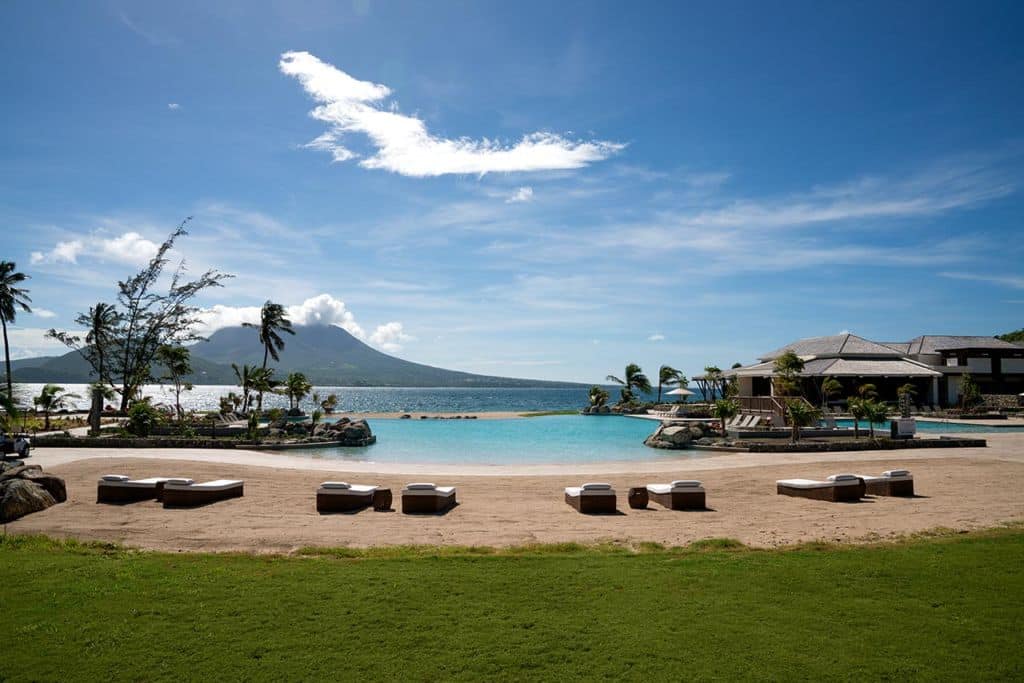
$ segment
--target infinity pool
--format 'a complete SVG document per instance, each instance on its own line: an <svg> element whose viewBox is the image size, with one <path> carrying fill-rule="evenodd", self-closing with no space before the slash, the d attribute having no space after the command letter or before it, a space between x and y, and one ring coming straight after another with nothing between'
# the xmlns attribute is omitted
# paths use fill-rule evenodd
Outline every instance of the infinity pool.
<svg viewBox="0 0 1024 683"><path fill-rule="evenodd" d="M995 427L972 424L917 421L916 426L918 432L953 433L985 433L1024 432L1024 427ZM875 423L876 434L880 429L888 434L890 427L890 423L887 419L884 423ZM840 427L854 427L854 421L849 419L836 420L836 425ZM860 428L864 430L868 429L868 423L860 420Z"/></svg>
<svg viewBox="0 0 1024 683"><path fill-rule="evenodd" d="M348 448L293 450L289 454L363 462L501 465L647 460L686 457L702 457L707 454L697 451L670 451L648 448L642 443L659 425L655 421L609 416L558 415L532 418L489 420L408 420L380 419L368 421L377 439L377 444L361 448Z"/></svg>

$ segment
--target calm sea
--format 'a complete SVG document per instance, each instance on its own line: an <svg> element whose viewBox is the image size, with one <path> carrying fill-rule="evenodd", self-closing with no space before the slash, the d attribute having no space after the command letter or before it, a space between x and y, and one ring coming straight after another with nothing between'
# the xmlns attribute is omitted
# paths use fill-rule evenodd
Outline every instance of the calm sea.
<svg viewBox="0 0 1024 683"><path fill-rule="evenodd" d="M325 386L314 389L322 398L334 392L339 400L337 410L359 412L456 412L519 411L543 411L576 409L587 405L588 388L437 388L337 387ZM218 385L202 385L184 393L182 397L183 406L189 410L214 410L218 408L220 397L239 390L238 386ZM173 404L173 392L167 387L154 385L145 387L144 393L158 403ZM41 393L42 384L16 384L16 392L22 405L31 405L31 398ZM68 391L78 394L82 398L69 401L75 408L88 409L87 385L82 384L61 385ZM287 399L282 396L266 395L264 399L264 407L287 407ZM608 389L614 401L618 394L617 389ZM309 409L312 404L308 398L303 407Z"/></svg>

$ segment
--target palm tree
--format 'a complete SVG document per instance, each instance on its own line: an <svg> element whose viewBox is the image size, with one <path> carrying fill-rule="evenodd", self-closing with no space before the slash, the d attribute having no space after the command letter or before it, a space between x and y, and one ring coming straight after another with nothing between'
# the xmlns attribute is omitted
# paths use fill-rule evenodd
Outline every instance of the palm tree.
<svg viewBox="0 0 1024 683"><path fill-rule="evenodd" d="M289 400L289 409L293 410L297 409L299 404L312 389L312 385L303 373L296 372L288 375L284 383L284 392Z"/></svg>
<svg viewBox="0 0 1024 683"><path fill-rule="evenodd" d="M53 384L46 384L43 388L39 396L33 398L33 403L38 410L42 410L44 415L44 431L50 430L50 413L67 407L67 401L71 398L81 398L78 394L70 393L66 392L63 387Z"/></svg>
<svg viewBox="0 0 1024 683"><path fill-rule="evenodd" d="M874 439L875 435L874 430L875 423L882 423L888 418L888 411L887 406L883 403L878 402L872 399L868 399L863 402L863 407L865 419L869 421L870 438Z"/></svg>
<svg viewBox="0 0 1024 683"><path fill-rule="evenodd" d="M269 357L275 361L279 361L279 353L286 345L279 333L295 334L291 322L287 319L285 310L283 306L268 300L264 304L261 310L261 320L259 324L243 323L243 327L255 328L259 330L258 337L264 348L264 353L262 369L266 370ZM259 390L258 411L262 410L263 391Z"/></svg>
<svg viewBox="0 0 1024 683"><path fill-rule="evenodd" d="M633 397L633 389L644 392L649 392L653 389L648 378L644 375L641 367L635 363L631 363L626 366L623 379L610 375L605 378L609 381L623 386L621 393L621 403L627 403L631 401Z"/></svg>
<svg viewBox="0 0 1024 683"><path fill-rule="evenodd" d="M871 400L877 399L879 394L878 393L876 385L872 383L866 383L858 386L858 394L862 399Z"/></svg>
<svg viewBox="0 0 1024 683"><path fill-rule="evenodd" d="M848 409L854 421L855 435L855 439L859 438L859 421L864 418L866 414L865 405L867 399L863 399L859 397L849 397L847 401Z"/></svg>
<svg viewBox="0 0 1024 683"><path fill-rule="evenodd" d="M184 381L184 377L191 374L193 370L190 363L190 352L186 347L165 345L158 348L154 358L165 368L166 373L160 380L170 380L174 387L175 395L175 410L179 423L183 418L183 413L180 402L180 397L183 390L192 390L192 384Z"/></svg>
<svg viewBox="0 0 1024 683"><path fill-rule="evenodd" d="M16 263L8 261L0 261L0 324L2 328L5 353L5 360L7 391L7 395L13 399L13 380L10 359L10 349L7 330L7 323L15 323L17 310L19 308L26 313L32 313L29 305L31 301L27 290L16 286L30 277L16 270Z"/></svg>
<svg viewBox="0 0 1024 683"><path fill-rule="evenodd" d="M827 407L828 401L832 396L838 395L842 388L841 382L832 377L826 377L823 381L821 386L822 406L823 408Z"/></svg>
<svg viewBox="0 0 1024 683"><path fill-rule="evenodd" d="M897 393L899 405L901 413L901 417L909 417L910 415L913 399L917 392L916 386L912 383L908 382L898 388Z"/></svg>
<svg viewBox="0 0 1024 683"><path fill-rule="evenodd" d="M820 418L820 412L809 403L802 398L796 398L786 400L786 413L791 425L791 442L796 443L800 437L800 427L808 426L813 424Z"/></svg>
<svg viewBox="0 0 1024 683"><path fill-rule="evenodd" d="M712 415L720 420L722 435L726 437L726 421L736 416L739 411L739 405L733 400L724 398L715 401L712 407Z"/></svg>
<svg viewBox="0 0 1024 683"><path fill-rule="evenodd" d="M589 391L588 399L591 407L600 407L605 405L609 398L609 394L602 387L594 385Z"/></svg>
<svg viewBox="0 0 1024 683"><path fill-rule="evenodd" d="M256 374L261 369L254 365L244 364L241 367L232 362L231 366L236 377L237 383L240 387L242 391L242 413L248 413L251 401L251 393L253 389L253 380Z"/></svg>
<svg viewBox="0 0 1024 683"><path fill-rule="evenodd" d="M119 317L114 306L100 301L94 306L89 308L86 315L89 325L85 340L86 344L95 350L99 382L102 383L106 381L104 350L110 346L116 325Z"/></svg>
<svg viewBox="0 0 1024 683"><path fill-rule="evenodd" d="M333 413L339 401L337 395L331 392L325 399L320 400L318 396L314 393L314 403L319 406L323 412L329 414Z"/></svg>
<svg viewBox="0 0 1024 683"><path fill-rule="evenodd" d="M661 404L662 394L662 389L663 385L667 387L675 386L681 383L683 375L679 370L667 365L662 365L659 370L658 395L657 402Z"/></svg>
<svg viewBox="0 0 1024 683"><path fill-rule="evenodd" d="M273 392L281 383L273 378L274 370L271 368L262 368L254 367L250 377L250 385L252 390L258 392L261 401L264 392ZM256 415L262 412L260 407L251 415Z"/></svg>

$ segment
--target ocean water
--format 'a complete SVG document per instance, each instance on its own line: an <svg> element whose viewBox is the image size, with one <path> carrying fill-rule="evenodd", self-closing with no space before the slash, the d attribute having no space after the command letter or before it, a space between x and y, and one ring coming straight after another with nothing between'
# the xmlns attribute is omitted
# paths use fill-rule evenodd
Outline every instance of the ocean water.
<svg viewBox="0 0 1024 683"><path fill-rule="evenodd" d="M439 412L542 411L577 409L587 405L589 388L405 388L383 387L340 387L322 386L314 389L322 398L334 392L339 400L337 410L355 412ZM187 410L217 410L220 398L232 391L240 393L238 386L218 385L199 385L182 394L182 405ZM144 395L152 397L155 402L173 404L174 400L173 392L167 386L151 385L144 388ZM67 391L77 394L82 398L68 402L78 409L88 409L88 386L83 384L62 384ZM31 405L31 398L38 395L44 385L40 384L16 384L16 392L22 405ZM287 400L284 396L264 395L264 408L287 407ZM312 407L312 401L308 398L303 405L306 410Z"/></svg>
<svg viewBox="0 0 1024 683"><path fill-rule="evenodd" d="M952 423L943 423L916 421L917 432L938 433L992 433L1015 432L1024 432L1024 427L991 427L983 425ZM890 420L883 423L875 423L876 434L881 430L884 434L888 434L890 429ZM849 419L835 421L838 427L854 427L854 421ZM865 421L860 421L860 430L867 430L869 424Z"/></svg>
<svg viewBox="0 0 1024 683"><path fill-rule="evenodd" d="M290 450L281 457L295 456L357 462L502 465L557 463L578 463L706 457L706 453L698 451L670 451L648 448L642 443L659 425L655 421L616 416L559 415L520 419L478 420L369 420L370 425L378 440L376 444L361 448Z"/></svg>

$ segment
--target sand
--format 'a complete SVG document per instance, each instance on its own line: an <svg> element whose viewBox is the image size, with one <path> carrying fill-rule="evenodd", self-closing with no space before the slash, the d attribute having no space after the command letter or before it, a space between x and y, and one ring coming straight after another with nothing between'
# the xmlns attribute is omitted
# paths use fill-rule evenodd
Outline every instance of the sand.
<svg viewBox="0 0 1024 683"><path fill-rule="evenodd" d="M730 537L756 547L771 547L813 540L851 542L882 540L942 527L968 531L1024 519L1024 434L988 434L989 448L768 455L740 454L640 463L607 463L591 465L546 465L527 468L352 465L280 454L237 451L39 449L31 460L66 479L69 501L7 525L7 533L33 533L116 542L139 548L179 551L291 552L304 546L366 546L400 544L508 545L572 541L637 543L645 540L676 546L701 538ZM325 478L390 486L396 498L403 483L425 479L457 487L460 505L444 516L408 516L395 511L320 516L315 510L315 488ZM188 476L200 481L218 478L245 478L245 497L187 510L166 510L154 501L121 506L96 504L96 479L107 472L134 476ZM858 503L840 504L778 496L773 481L791 477L819 478L838 472L873 474L898 466L913 470L918 497L911 499L872 497ZM652 503L647 510L631 510L626 503L627 487L677 478L703 479L710 511L672 512ZM620 515L582 516L563 502L562 488L595 479L612 482L618 488Z"/></svg>

